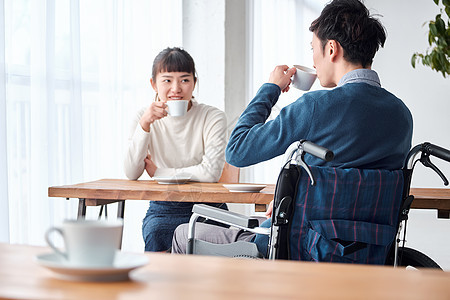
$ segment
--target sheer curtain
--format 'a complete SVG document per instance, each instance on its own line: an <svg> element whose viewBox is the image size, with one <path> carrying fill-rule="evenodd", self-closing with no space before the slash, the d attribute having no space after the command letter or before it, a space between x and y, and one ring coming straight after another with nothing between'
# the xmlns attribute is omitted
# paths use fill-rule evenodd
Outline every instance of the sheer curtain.
<svg viewBox="0 0 450 300"><path fill-rule="evenodd" d="M311 46L312 34L309 30L310 23L318 16L328 0L262 0L252 2L252 14L250 18L251 39L249 67L250 65L249 92L248 100L252 99L261 85L267 81L272 70L278 65L286 65L290 66L297 64L313 67ZM263 183L275 183L282 163L281 156L245 169L242 175L244 181ZM283 107L291 103L300 97L303 92L293 88L289 92L281 95L278 102L274 107L270 119L275 118ZM317 80L311 90L321 88Z"/></svg>
<svg viewBox="0 0 450 300"><path fill-rule="evenodd" d="M76 215L77 202L48 198L46 189L50 186L76 183L103 178L123 178L122 159L130 121L137 109L149 102L153 95L149 82L153 57L166 46L180 46L182 42L182 0L151 1L147 0L0 0L1 9L0 38L0 154L1 221L0 227L10 229L0 231L0 240L15 243L42 244L44 232L49 226Z"/></svg>

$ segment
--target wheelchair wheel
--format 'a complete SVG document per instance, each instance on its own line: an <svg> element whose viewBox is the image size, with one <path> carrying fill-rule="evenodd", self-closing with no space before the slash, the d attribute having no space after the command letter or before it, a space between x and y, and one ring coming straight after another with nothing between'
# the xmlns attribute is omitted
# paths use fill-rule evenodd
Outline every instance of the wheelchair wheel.
<svg viewBox="0 0 450 300"><path fill-rule="evenodd" d="M405 247L399 247L398 252L398 266L401 267L427 268L442 269L436 262L426 255L414 249L409 248ZM394 257L393 252L391 252L386 262L386 265L394 265Z"/></svg>

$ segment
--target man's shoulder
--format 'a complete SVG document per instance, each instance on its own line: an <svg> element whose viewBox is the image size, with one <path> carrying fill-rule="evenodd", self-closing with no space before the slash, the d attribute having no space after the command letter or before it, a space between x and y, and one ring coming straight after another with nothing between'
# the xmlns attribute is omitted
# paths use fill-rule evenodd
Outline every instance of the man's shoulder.
<svg viewBox="0 0 450 300"><path fill-rule="evenodd" d="M361 100L370 100L371 97L379 99L391 98L396 100L401 101L397 96L382 87L372 85L365 83L348 83L341 86L331 89L308 93L314 98L334 98L337 100L345 101L354 98Z"/></svg>
<svg viewBox="0 0 450 300"><path fill-rule="evenodd" d="M315 91L311 91L304 94L299 98L300 101L309 102L314 102L323 100L328 98L333 97L334 91L335 90L319 90Z"/></svg>

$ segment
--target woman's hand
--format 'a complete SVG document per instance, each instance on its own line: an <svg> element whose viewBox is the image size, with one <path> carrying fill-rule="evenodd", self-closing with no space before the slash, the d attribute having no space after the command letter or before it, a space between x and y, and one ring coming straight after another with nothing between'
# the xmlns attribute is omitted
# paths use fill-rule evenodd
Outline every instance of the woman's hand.
<svg viewBox="0 0 450 300"><path fill-rule="evenodd" d="M167 106L165 101L156 101L158 102L153 102L149 107L144 113L141 118L139 122L141 126L144 131L149 132L150 130L150 124L151 124L155 121L164 117L167 116L167 112L165 109Z"/></svg>
<svg viewBox="0 0 450 300"><path fill-rule="evenodd" d="M269 83L272 83L278 85L283 93L289 91L289 86L291 82L291 78L296 72L296 68L291 68L291 69L286 65L282 65L275 67L275 68L271 73L269 79Z"/></svg>
<svg viewBox="0 0 450 300"><path fill-rule="evenodd" d="M269 203L266 213L265 211L265 215L267 218L271 218L272 213L273 209L273 200Z"/></svg>
<svg viewBox="0 0 450 300"><path fill-rule="evenodd" d="M157 167L151 159L151 158L150 154L147 154L147 156L144 160L145 164L145 169L150 177L153 177L157 169Z"/></svg>

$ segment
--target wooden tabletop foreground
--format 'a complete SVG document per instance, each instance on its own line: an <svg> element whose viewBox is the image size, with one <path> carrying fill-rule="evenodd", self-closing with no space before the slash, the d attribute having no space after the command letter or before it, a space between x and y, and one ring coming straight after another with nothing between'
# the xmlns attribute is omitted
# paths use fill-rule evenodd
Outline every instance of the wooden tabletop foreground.
<svg viewBox="0 0 450 300"><path fill-rule="evenodd" d="M0 299L155 299L378 299L450 299L450 273L432 270L413 270L395 269L391 267L283 261L253 260L154 253L148 253L149 263L145 266L132 271L130 281L107 283L77 282L60 279L53 273L35 262L35 255L50 252L49 248L0 244Z"/></svg>

